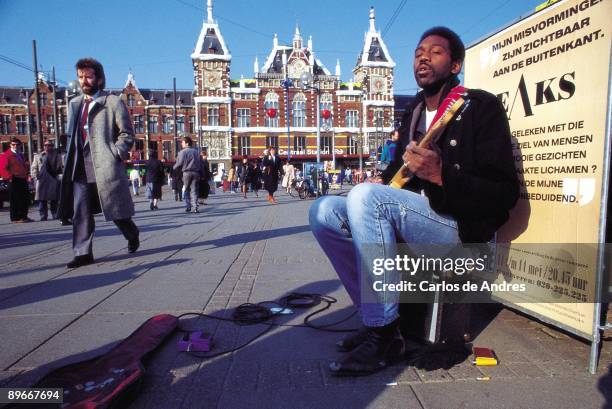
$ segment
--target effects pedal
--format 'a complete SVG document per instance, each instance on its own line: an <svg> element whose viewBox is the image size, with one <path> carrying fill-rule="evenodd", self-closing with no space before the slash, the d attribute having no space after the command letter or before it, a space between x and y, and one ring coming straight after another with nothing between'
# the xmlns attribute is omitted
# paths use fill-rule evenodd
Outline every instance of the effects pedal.
<svg viewBox="0 0 612 409"><path fill-rule="evenodd" d="M206 352L210 351L212 338L211 334L200 331L197 331L185 334L179 341L179 351L192 352Z"/></svg>

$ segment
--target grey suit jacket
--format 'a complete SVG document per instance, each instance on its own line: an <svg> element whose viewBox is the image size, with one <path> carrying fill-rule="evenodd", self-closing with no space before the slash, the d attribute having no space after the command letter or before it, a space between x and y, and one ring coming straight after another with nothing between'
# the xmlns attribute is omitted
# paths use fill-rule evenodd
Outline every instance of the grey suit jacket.
<svg viewBox="0 0 612 409"><path fill-rule="evenodd" d="M129 152L134 142L134 133L130 116L126 106L120 97L102 91L95 100L94 106L90 108L88 119L88 138L84 143L85 158L92 163L85 163L86 169L93 169L94 180L90 180L88 173L88 182L96 182L101 209L107 221L130 218L134 213L134 207L129 188L129 183L123 160L129 159ZM68 131L67 152L64 165L65 176L62 180L60 203L61 215L71 217L71 203L72 197L71 188L78 152L77 146L78 140L81 136L80 127L80 113L84 99L82 95L71 100L68 112Z"/></svg>

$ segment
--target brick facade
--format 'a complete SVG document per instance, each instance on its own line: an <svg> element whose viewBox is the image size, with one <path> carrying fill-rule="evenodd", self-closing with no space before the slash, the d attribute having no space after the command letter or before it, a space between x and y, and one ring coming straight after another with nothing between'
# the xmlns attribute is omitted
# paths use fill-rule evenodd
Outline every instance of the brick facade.
<svg viewBox="0 0 612 409"><path fill-rule="evenodd" d="M134 125L136 140L132 153L132 160L144 160L153 151L161 160L173 162L176 154L175 125L178 137L189 134L200 147L207 150L212 163L231 163L245 157L260 157L267 146L276 145L281 157L287 157L288 150L294 162L314 161L317 153L317 90L303 88L300 76L305 72L310 73L319 92L321 111L329 110L329 120L321 117L320 138L321 160L332 160L335 156L336 162L356 162L363 142L363 157L366 158L382 144L399 119L396 112L404 107L395 101L393 92L394 64L380 35L375 29L374 10L370 9L370 27L350 81L341 82L339 63L333 75L316 57L311 38L305 45L298 28L290 45L280 45L275 34L272 49L262 66L255 60L253 78L230 79L231 56L216 21L212 17L212 2L209 2L208 13L191 58L194 71L194 89L177 91L177 118L174 122L172 90L139 89L131 72L123 89L106 90L121 97L127 104ZM5 150L11 137L17 136L29 147L25 116L27 112L24 89L0 86L0 142ZM46 138L56 140L53 122L52 86L42 80L39 84L42 112L42 129ZM58 88L57 95L59 134L65 133L66 111L66 93L64 88ZM36 114L34 96L29 100L31 116ZM287 78L293 82L287 89L282 85Z"/></svg>

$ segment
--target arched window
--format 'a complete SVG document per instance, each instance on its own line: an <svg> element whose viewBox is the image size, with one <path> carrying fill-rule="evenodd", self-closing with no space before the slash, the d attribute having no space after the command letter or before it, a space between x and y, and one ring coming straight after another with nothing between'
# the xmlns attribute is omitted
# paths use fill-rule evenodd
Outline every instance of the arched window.
<svg viewBox="0 0 612 409"><path fill-rule="evenodd" d="M266 95L264 104L265 114L265 127L279 127L279 99L278 95L274 92L268 92ZM276 116L272 119L268 114L268 109L271 108L276 109Z"/></svg>
<svg viewBox="0 0 612 409"><path fill-rule="evenodd" d="M293 127L306 127L306 98L304 94L300 92L295 95L293 99L292 105Z"/></svg>
<svg viewBox="0 0 612 409"><path fill-rule="evenodd" d="M320 98L320 110L321 114L324 110L330 111L331 115L326 119L321 115L320 121L321 127L326 128L332 128L333 102L331 93L323 93Z"/></svg>

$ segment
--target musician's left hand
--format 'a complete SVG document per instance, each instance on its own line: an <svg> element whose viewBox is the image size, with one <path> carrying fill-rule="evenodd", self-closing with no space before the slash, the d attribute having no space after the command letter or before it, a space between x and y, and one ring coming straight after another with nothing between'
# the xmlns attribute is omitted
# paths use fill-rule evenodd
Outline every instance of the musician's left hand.
<svg viewBox="0 0 612 409"><path fill-rule="evenodd" d="M403 160L411 172L421 179L426 180L442 187L442 175L441 160L439 156L435 151L416 146L418 145L413 141L406 148L406 150L402 157Z"/></svg>

